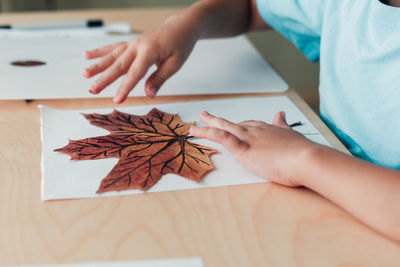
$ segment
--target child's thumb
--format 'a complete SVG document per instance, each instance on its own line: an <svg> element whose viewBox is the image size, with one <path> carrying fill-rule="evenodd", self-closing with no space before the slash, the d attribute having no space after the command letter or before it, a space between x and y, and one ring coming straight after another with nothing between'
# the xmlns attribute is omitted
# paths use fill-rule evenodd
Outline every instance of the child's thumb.
<svg viewBox="0 0 400 267"><path fill-rule="evenodd" d="M273 119L273 125L286 128L290 128L286 121L286 116L285 112L281 111L281 112L276 113Z"/></svg>
<svg viewBox="0 0 400 267"><path fill-rule="evenodd" d="M149 97L155 97L157 93L163 84L174 74L178 71L180 67L176 60L174 58L170 58L158 67L158 68L148 79L146 83L145 90L146 95Z"/></svg>

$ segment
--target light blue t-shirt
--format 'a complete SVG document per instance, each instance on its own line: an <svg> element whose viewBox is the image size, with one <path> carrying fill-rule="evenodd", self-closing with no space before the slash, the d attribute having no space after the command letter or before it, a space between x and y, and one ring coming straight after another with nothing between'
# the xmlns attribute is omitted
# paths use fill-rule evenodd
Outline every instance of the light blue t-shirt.
<svg viewBox="0 0 400 267"><path fill-rule="evenodd" d="M256 0L259 12L266 23L286 37L312 61L320 61L320 109L321 117L328 126L354 155L374 163L400 170L400 8L386 5L376 0Z"/></svg>

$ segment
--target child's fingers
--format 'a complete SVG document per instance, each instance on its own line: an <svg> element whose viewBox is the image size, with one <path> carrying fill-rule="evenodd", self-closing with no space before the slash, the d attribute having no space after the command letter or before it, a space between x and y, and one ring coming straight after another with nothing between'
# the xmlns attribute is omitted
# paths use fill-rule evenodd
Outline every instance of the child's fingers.
<svg viewBox="0 0 400 267"><path fill-rule="evenodd" d="M126 46L126 43L122 42L104 46L93 50L85 51L84 53L84 57L87 59L93 59L105 56L106 55L113 51L115 49L121 46Z"/></svg>
<svg viewBox="0 0 400 267"><path fill-rule="evenodd" d="M200 138L204 138L216 142L220 144L227 149L230 153L238 155L243 152L248 148L248 144L240 139L236 136L230 132L222 129L207 127L200 127L192 126L190 130L190 134L194 136Z"/></svg>
<svg viewBox="0 0 400 267"><path fill-rule="evenodd" d="M128 51L124 51L126 52L112 64L104 73L94 84L91 88L90 91L93 93L97 93L101 92L101 91L120 77L126 73L133 59L134 55Z"/></svg>
<svg viewBox="0 0 400 267"><path fill-rule="evenodd" d="M178 61L176 57L169 57L163 64L159 66L157 70L147 79L145 87L145 91L147 96L151 97L155 97L157 93L161 87L165 82L167 80L178 71L180 67Z"/></svg>
<svg viewBox="0 0 400 267"><path fill-rule="evenodd" d="M153 65L155 61L154 57L142 53L137 56L129 69L127 74L122 84L114 98L114 102L118 104L122 103L125 100L129 93L143 77L144 77L151 65Z"/></svg>
<svg viewBox="0 0 400 267"><path fill-rule="evenodd" d="M87 78L90 78L98 74L99 73L104 71L113 64L116 59L114 55L110 54L107 55L94 64L90 66L82 71L82 75Z"/></svg>
<svg viewBox="0 0 400 267"><path fill-rule="evenodd" d="M91 66L87 68L82 71L82 75L87 78L91 78L99 73L104 71L108 68L123 54L126 49L126 46L120 46L112 51L112 52L102 58L97 62Z"/></svg>
<svg viewBox="0 0 400 267"><path fill-rule="evenodd" d="M82 70L82 75L86 78L90 78L105 70L110 66L111 66L114 61L114 59L108 55L108 56L105 57L87 68Z"/></svg>
<svg viewBox="0 0 400 267"><path fill-rule="evenodd" d="M265 122L261 121L251 120L246 120L248 121L243 121L239 123L240 126L247 127L258 127L268 125Z"/></svg>
<svg viewBox="0 0 400 267"><path fill-rule="evenodd" d="M273 125L285 128L290 128L288 129L292 128L287 124L286 120L286 116L285 112L281 111L281 112L276 113L273 119Z"/></svg>
<svg viewBox="0 0 400 267"><path fill-rule="evenodd" d="M212 115L205 111L204 111L200 113L200 120L205 124L210 127L212 127L228 131L240 137L243 135L246 130L245 128L237 124L231 122L222 118L216 117Z"/></svg>

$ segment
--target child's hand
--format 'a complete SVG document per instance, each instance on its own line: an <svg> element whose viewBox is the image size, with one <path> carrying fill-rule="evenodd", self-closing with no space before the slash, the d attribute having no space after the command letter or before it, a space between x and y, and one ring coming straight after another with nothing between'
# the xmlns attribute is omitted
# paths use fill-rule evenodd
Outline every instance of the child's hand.
<svg viewBox="0 0 400 267"><path fill-rule="evenodd" d="M200 113L200 120L209 127L192 127L190 132L194 137L205 138L218 143L225 147L235 158L240 163L257 174L270 180L288 186L298 186L303 184L296 179L296 169L301 159L299 158L300 154L317 145L306 138L289 127L285 120L285 112L278 112L274 117L272 125L259 121L246 121L236 124L223 119L212 116L206 112Z"/></svg>
<svg viewBox="0 0 400 267"><path fill-rule="evenodd" d="M164 82L180 69L192 50L198 38L196 32L191 29L185 19L178 17L174 17L158 28L142 34L138 37L129 42L124 42L102 47L91 51L86 51L84 55L86 59L99 59L96 63L82 71L83 77L90 78L102 72L102 76L93 84L89 90L92 94L97 94L124 74L126 75L114 99L114 103L121 103L125 100L129 93L144 76L150 67L155 63L158 69L146 80L145 91L147 96L154 97Z"/></svg>

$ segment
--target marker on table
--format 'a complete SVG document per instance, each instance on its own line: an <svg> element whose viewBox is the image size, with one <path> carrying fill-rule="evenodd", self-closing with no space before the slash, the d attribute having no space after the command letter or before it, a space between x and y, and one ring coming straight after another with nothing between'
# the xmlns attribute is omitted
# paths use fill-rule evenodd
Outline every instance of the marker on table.
<svg viewBox="0 0 400 267"><path fill-rule="evenodd" d="M103 20L95 20L80 21L58 22L37 23L27 24L20 24L4 25L0 25L0 30L44 30L67 29L90 28L96 28L104 26Z"/></svg>

